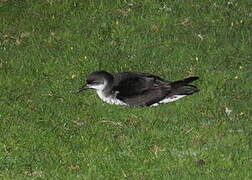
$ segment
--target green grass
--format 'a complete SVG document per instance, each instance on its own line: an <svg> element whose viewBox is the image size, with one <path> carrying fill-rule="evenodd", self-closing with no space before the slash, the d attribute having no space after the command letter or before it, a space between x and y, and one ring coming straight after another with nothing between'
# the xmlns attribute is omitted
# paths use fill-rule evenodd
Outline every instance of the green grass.
<svg viewBox="0 0 252 180"><path fill-rule="evenodd" d="M252 0L228 1L222 0L188 1L156 1L152 0L134 1L53 0L1 0L0 5L0 116L0 179L24 179L28 178L57 179L205 179L252 179L252 121L251 116L252 100L251 96L252 90ZM87 73L100 69L113 72L128 71L150 72L171 80L176 80L193 75L200 76L200 80L195 83L201 90L199 93L176 102L154 108L125 108L103 103L94 92L90 91L77 95L69 94L71 90L78 89L82 84ZM227 107L232 112L228 115L225 111Z"/></svg>

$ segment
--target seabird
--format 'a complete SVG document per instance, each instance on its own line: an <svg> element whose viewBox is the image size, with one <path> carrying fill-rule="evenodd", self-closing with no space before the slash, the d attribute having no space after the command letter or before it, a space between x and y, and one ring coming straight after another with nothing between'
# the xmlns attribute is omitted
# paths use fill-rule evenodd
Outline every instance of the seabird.
<svg viewBox="0 0 252 180"><path fill-rule="evenodd" d="M156 106L160 104L164 104L175 101L181 98L186 96L191 95L199 91L197 87L193 85L188 84L198 79L198 77L191 77L181 80L172 82L165 80L159 76L147 73L129 72L123 72L114 74L104 71L95 71L88 75L86 79L86 84L81 87L81 88L75 92L78 93L87 89L94 89L102 100L107 103L125 106Z"/></svg>

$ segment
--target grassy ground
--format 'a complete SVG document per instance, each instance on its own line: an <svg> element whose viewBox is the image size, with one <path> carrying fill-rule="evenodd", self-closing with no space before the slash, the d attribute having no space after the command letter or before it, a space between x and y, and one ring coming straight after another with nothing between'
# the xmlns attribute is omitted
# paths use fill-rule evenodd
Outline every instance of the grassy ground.
<svg viewBox="0 0 252 180"><path fill-rule="evenodd" d="M251 118L252 66L252 0L215 0L195 1L191 0L161 1L147 0L141 1L45 0L0 0L0 7L0 171L0 179L25 179L29 177L48 179L185 179L252 179L252 122ZM137 71L154 73L172 81L193 75L200 76L201 80L194 83L200 88L201 92L174 103L153 108L125 108L103 103L94 92L89 91L76 96L68 92L80 88L87 73L100 69L113 72L126 71Z"/></svg>

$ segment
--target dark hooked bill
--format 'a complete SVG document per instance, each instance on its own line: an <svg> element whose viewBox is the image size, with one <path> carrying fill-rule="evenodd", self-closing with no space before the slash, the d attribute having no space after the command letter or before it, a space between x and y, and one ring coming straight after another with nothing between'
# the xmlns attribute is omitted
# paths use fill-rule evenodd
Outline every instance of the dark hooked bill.
<svg viewBox="0 0 252 180"><path fill-rule="evenodd" d="M78 93L83 92L81 91L89 89L88 85L87 87L87 84L83 85L82 87L75 91L71 91L71 93L77 94Z"/></svg>

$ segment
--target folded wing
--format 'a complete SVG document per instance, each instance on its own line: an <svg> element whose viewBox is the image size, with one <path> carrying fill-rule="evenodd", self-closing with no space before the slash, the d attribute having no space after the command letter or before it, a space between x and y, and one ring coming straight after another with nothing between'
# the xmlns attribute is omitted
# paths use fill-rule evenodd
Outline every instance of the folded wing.
<svg viewBox="0 0 252 180"><path fill-rule="evenodd" d="M159 77L148 74L143 74L135 76L131 74L124 79L120 81L121 82L112 89L117 92L118 92L116 98L117 98L125 102L130 105L135 106L147 106L155 103L158 102L163 99L166 95L170 93L171 89L170 83L163 80Z"/></svg>

